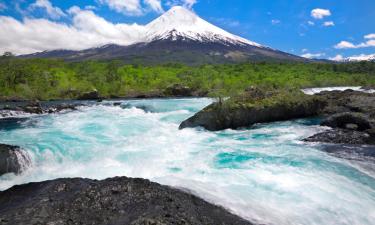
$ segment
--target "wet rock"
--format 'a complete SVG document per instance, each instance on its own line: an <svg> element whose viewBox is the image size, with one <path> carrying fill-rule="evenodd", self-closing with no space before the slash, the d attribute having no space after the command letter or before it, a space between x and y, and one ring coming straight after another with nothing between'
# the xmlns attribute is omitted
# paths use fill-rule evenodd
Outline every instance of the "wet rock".
<svg viewBox="0 0 375 225"><path fill-rule="evenodd" d="M362 131L367 130L372 128L370 119L364 114L362 113L356 113L346 112L348 113L343 113L335 114L329 117L322 121L321 125L324 126L328 126L334 128L339 128L355 130Z"/></svg>
<svg viewBox="0 0 375 225"><path fill-rule="evenodd" d="M251 102L247 102L249 98L241 96L239 100L230 100L222 103L220 102L214 103L205 108L190 118L181 123L180 128L181 129L192 127L202 127L208 130L213 131L228 129L235 129L244 127L248 127L256 123L270 122L317 116L326 103L317 98L298 93L297 92L298 97L292 99L284 98L280 96L274 98L274 96L279 94L265 94L266 97L262 99L258 99L250 98Z"/></svg>
<svg viewBox="0 0 375 225"><path fill-rule="evenodd" d="M359 112L367 115L371 118L375 118L375 94L366 93L350 90L344 91L330 91L322 92L316 95L327 101L327 105L322 112L324 114L329 115L346 112Z"/></svg>
<svg viewBox="0 0 375 225"><path fill-rule="evenodd" d="M29 155L20 148L16 146L12 146L3 144L0 144L0 176L5 174L8 173L13 173L18 174L22 172L30 165L31 161Z"/></svg>
<svg viewBox="0 0 375 225"><path fill-rule="evenodd" d="M174 84L174 85L167 87L164 93L166 96L181 97L187 97L194 96L194 90L186 86L184 86L180 84Z"/></svg>
<svg viewBox="0 0 375 225"><path fill-rule="evenodd" d="M77 99L80 100L100 100L101 98L99 92L96 90L92 90L94 91L86 92L80 95Z"/></svg>
<svg viewBox="0 0 375 225"><path fill-rule="evenodd" d="M366 91L375 90L375 86L365 86L361 87L361 89Z"/></svg>
<svg viewBox="0 0 375 225"><path fill-rule="evenodd" d="M368 145L375 144L375 140L368 133L351 130L339 129L332 129L334 130L329 130L312 136L305 139L304 140L304 141L309 142L332 143L339 144L354 144L363 145L367 144Z"/></svg>
<svg viewBox="0 0 375 225"><path fill-rule="evenodd" d="M195 196L173 188L153 183L147 180L118 177L100 181L85 179L61 179L36 183L32 183L13 187L0 193L0 218L1 224L90 224L104 224L121 225L125 224L142 225L182 224L199 225L211 225L215 224L226 225L253 224L228 212L222 208L211 204Z"/></svg>
<svg viewBox="0 0 375 225"><path fill-rule="evenodd" d="M25 105L21 106L16 105L12 106L7 105L3 107L4 108L0 110L0 115L5 118L8 117L17 117L18 114L22 115L22 113L33 114L34 114L57 113L66 110L76 110L78 105L68 104L63 103L63 104L48 105L44 105L44 107L41 103L37 102L30 102Z"/></svg>

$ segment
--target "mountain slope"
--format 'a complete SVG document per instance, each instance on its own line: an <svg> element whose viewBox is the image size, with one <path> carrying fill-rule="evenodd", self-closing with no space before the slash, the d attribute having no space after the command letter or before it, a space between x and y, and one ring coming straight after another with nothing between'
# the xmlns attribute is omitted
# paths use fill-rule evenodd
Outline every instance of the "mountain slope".
<svg viewBox="0 0 375 225"><path fill-rule="evenodd" d="M145 31L138 43L127 46L122 46L111 44L100 47L80 51L60 50L49 51L21 56L25 58L60 58L71 61L92 60L105 60L118 59L128 63L136 63L153 64L177 62L193 65L208 63L228 63L252 61L307 61L307 59L269 48L227 32L207 22L199 17L193 12L183 7L177 6L172 8L167 12L145 26Z"/></svg>

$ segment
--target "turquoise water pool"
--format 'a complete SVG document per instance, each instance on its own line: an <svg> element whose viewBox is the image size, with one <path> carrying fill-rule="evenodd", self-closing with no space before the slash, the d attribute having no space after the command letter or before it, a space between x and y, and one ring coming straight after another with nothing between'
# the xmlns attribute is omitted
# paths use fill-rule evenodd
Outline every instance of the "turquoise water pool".
<svg viewBox="0 0 375 225"><path fill-rule="evenodd" d="M31 154L33 161L32 167L22 175L16 176L10 174L0 177L0 190L5 189L17 184L63 177L84 177L98 179L116 176L141 177L164 184L187 189L209 201L218 204L247 219L272 224L352 224L365 225L375 224L375 174L363 167L355 162L337 158L319 150L319 145L305 144L299 140L325 129L318 126L318 120L300 120L258 125L250 129L210 132L200 129L192 129L178 130L179 123L212 102L210 98L196 99L132 100L122 102L122 106L113 106L107 102L89 107L81 107L78 111L33 117L17 126L0 129L0 142L22 146Z"/></svg>

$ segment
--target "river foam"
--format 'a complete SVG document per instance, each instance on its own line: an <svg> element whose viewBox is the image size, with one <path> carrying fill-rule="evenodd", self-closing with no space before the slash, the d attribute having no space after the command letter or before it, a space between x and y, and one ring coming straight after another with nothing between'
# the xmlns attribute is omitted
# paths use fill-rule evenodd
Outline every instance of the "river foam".
<svg viewBox="0 0 375 225"><path fill-rule="evenodd" d="M179 123L210 103L211 99L171 99L167 100L145 100L123 101L122 107L106 104L87 107L81 107L78 111L33 117L15 127L0 130L0 143L19 145L28 150L34 165L19 177L10 174L0 177L0 189L5 189L17 184L63 177L84 177L98 179L116 176L143 177L164 184L186 189L213 203L218 204L245 218L267 224L346 224L371 225L375 219L375 174L360 165L344 159L334 157L319 150L319 145L305 144L299 140L325 129L316 125L319 120L300 120L258 125L250 129L210 132L200 129L192 129L178 130Z"/></svg>

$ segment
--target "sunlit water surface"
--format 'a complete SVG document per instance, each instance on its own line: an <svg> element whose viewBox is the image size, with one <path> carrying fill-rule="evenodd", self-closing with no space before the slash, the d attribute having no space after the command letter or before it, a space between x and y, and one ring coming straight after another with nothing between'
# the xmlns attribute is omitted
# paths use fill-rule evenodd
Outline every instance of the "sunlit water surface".
<svg viewBox="0 0 375 225"><path fill-rule="evenodd" d="M235 213L250 220L270 224L344 224L373 225L375 220L375 174L352 162L337 158L318 150L318 146L304 144L300 140L322 130L314 120L300 120L275 123L256 126L252 129L234 131L208 132L201 129L192 129L178 130L179 123L210 103L211 99L170 99L168 100L145 100L123 101L122 106L98 105L90 107L81 107L78 111L34 117L18 126L0 130L0 142L22 146L32 155L33 167L20 176L8 175L0 177L0 189L5 189L17 184L63 177L83 177L101 179L116 176L143 177L164 184L187 189L209 201L223 206ZM130 106L146 107L146 112L141 109Z"/></svg>

